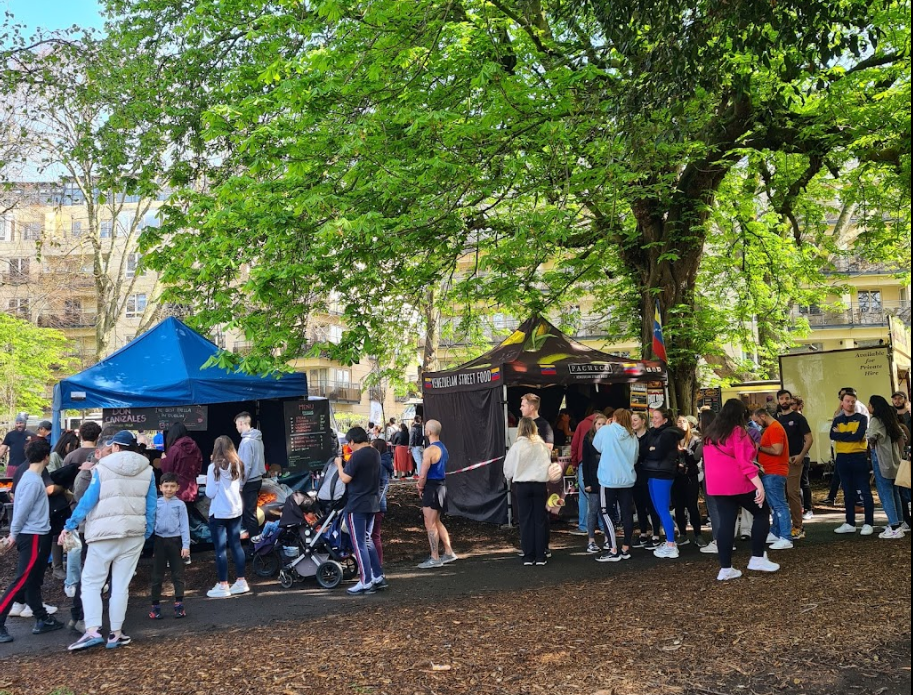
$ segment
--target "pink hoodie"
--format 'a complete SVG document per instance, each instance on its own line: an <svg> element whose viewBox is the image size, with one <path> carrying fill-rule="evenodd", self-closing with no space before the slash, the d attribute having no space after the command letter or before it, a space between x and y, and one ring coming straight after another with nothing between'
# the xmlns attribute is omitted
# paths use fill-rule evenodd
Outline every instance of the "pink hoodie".
<svg viewBox="0 0 913 695"><path fill-rule="evenodd" d="M723 444L712 444L705 440L703 452L707 493L711 495L737 495L754 492L756 489L751 480L759 476L759 471L753 462L756 452L753 441L743 428L737 427Z"/></svg>

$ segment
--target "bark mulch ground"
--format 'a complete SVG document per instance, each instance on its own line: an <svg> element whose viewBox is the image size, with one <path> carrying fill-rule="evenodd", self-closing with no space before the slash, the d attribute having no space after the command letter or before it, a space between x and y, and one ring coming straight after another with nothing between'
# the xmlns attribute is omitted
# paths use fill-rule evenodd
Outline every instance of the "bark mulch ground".
<svg viewBox="0 0 913 695"><path fill-rule="evenodd" d="M672 561L644 572L606 573L604 579L582 582L555 572L556 582L537 590L490 592L412 604L371 605L304 624L294 621L153 640L111 652L102 649L79 655L8 656L0 668L0 693L44 695L54 692L200 695L212 693L283 695L338 693L365 695L531 695L539 693L579 693L583 695L707 695L840 694L895 695L910 693L911 550L909 542L853 538L791 550L781 572L771 575L750 574L735 582L717 583L705 563ZM410 500L396 498L403 519L392 505L387 530L389 552L399 560L421 558L426 551ZM493 527L454 520L462 544L508 545L515 539Z"/></svg>

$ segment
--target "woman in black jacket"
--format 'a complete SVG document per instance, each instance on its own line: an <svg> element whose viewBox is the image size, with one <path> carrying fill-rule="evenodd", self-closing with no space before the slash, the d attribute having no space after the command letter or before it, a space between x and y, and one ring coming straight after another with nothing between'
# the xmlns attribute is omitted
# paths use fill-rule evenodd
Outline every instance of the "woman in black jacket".
<svg viewBox="0 0 913 695"><path fill-rule="evenodd" d="M673 484L672 495L675 511L675 519L679 534L678 545L685 545L690 542L687 536L687 520L690 519L695 538L695 543L700 547L707 546L702 536L701 517L699 506L700 481L702 452L703 448L701 438L693 429L691 423L683 416L678 416L677 425L685 434L679 445L680 450L678 472Z"/></svg>
<svg viewBox="0 0 913 695"><path fill-rule="evenodd" d="M661 558L677 558L679 554L675 541L675 531L670 509L672 487L678 470L679 444L685 434L671 423L671 412L664 407L653 411L651 415L652 429L640 440L640 457L642 461L642 469L648 478L648 486L652 502L659 516L665 534L666 542L654 551L655 556Z"/></svg>

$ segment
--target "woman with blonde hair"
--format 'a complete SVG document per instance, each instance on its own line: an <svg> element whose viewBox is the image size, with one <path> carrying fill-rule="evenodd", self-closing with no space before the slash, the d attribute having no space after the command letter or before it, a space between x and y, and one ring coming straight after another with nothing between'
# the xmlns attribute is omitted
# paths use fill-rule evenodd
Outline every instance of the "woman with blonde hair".
<svg viewBox="0 0 913 695"><path fill-rule="evenodd" d="M600 453L593 445L596 434L607 424L608 420L604 414L598 412L593 419L592 427L585 437L582 448L582 458L581 462L583 489L580 493L581 496L586 495L587 508L586 523L588 538L587 553L599 553L599 548L596 542L595 536L600 510L600 488L597 472L600 460Z"/></svg>
<svg viewBox="0 0 913 695"><path fill-rule="evenodd" d="M640 444L632 426L632 412L623 408L614 411L613 422L598 432L593 442L594 448L601 453L598 466L599 502L607 532L606 548L596 559L600 562L613 562L629 558L634 526L633 521L633 489L637 476L635 469ZM625 537L619 550L611 513L618 505Z"/></svg>
<svg viewBox="0 0 913 695"><path fill-rule="evenodd" d="M249 592L249 587L245 577L245 556L240 542L241 522L243 510L241 491L243 484L243 465L229 436L222 435L216 439L207 473L206 495L210 500L209 526L214 546L218 583L206 593L210 598L225 598ZM234 560L237 578L235 584L228 586L228 549L230 549Z"/></svg>
<svg viewBox="0 0 913 695"><path fill-rule="evenodd" d="M548 480L548 470L551 462L549 450L539 435L535 421L527 416L519 419L517 440L508 451L503 468L504 476L509 484L514 484L524 566L545 565L547 543L546 484Z"/></svg>

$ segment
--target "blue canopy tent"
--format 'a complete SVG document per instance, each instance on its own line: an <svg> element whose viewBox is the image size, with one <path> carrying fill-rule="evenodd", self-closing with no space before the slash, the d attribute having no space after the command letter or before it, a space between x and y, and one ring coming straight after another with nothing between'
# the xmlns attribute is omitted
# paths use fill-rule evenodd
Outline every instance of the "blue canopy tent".
<svg viewBox="0 0 913 695"><path fill-rule="evenodd" d="M306 376L301 373L274 375L253 375L231 371L215 366L203 368L210 358L220 352L220 348L175 318L167 318L157 325L99 363L58 383L54 388L52 441L56 441L61 432L61 410L72 409L164 407L297 398L307 398Z"/></svg>

